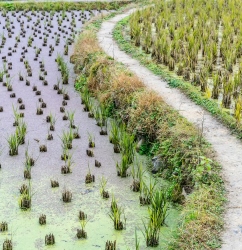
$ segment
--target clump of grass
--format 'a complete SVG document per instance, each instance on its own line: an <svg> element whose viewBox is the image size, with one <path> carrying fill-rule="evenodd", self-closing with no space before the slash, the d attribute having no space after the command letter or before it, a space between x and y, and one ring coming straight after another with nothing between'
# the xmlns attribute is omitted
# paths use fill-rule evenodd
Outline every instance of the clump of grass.
<svg viewBox="0 0 242 250"><path fill-rule="evenodd" d="M150 177L149 182L144 182L146 181L141 182L140 195L139 200L140 198L140 204L143 205L147 205L151 204L151 201L153 196L156 189L157 184L157 180L153 180Z"/></svg>
<svg viewBox="0 0 242 250"><path fill-rule="evenodd" d="M63 202L67 203L71 202L72 198L72 194L70 190L64 189L62 193L62 198Z"/></svg>
<svg viewBox="0 0 242 250"><path fill-rule="evenodd" d="M15 134L10 135L7 140L9 145L9 155L11 156L18 155L19 139L16 133L13 133Z"/></svg>
<svg viewBox="0 0 242 250"><path fill-rule="evenodd" d="M121 177L127 177L128 175L127 171L129 168L130 167L128 157L126 154L122 154L121 162L119 164L118 162L116 163L117 175Z"/></svg>
<svg viewBox="0 0 242 250"><path fill-rule="evenodd" d="M121 218L122 216L125 221L126 224L126 219L124 214L124 210L123 208L118 206L117 203L117 202L114 196L112 196L111 209L111 213L109 215L112 220L114 224L114 229L118 230L122 230L126 227L125 226L122 220L121 222Z"/></svg>
<svg viewBox="0 0 242 250"><path fill-rule="evenodd" d="M87 184L91 184L89 183L95 182L95 176L91 174L91 172L89 166L88 167L88 172L85 178L85 183Z"/></svg>
<svg viewBox="0 0 242 250"><path fill-rule="evenodd" d="M120 146L122 155L126 155L127 156L127 160L128 164L134 163L133 162L135 150L134 136L129 134L123 130L124 131L120 130L123 131L120 134Z"/></svg>
<svg viewBox="0 0 242 250"><path fill-rule="evenodd" d="M143 168L141 163L138 163L136 167L135 164L132 165L131 172L133 179L133 183L132 183L130 188L135 192L139 192L142 185L143 179L143 175L144 173Z"/></svg>
<svg viewBox="0 0 242 250"><path fill-rule="evenodd" d="M151 205L148 207L149 219L148 224L147 226L143 220L144 230L143 235L144 235L146 242L147 247L155 247L159 245L159 239L160 229L163 224L164 224L167 213L168 205L167 198L165 192L160 191L156 191L152 197L151 201Z"/></svg>
<svg viewBox="0 0 242 250"><path fill-rule="evenodd" d="M51 112L48 117L50 117L46 120L49 120L50 124L50 130L53 131L55 130L55 125L57 118L56 120L55 114L54 116Z"/></svg>
<svg viewBox="0 0 242 250"><path fill-rule="evenodd" d="M88 132L88 136L89 146L91 148L95 147L95 138L92 134Z"/></svg>
<svg viewBox="0 0 242 250"><path fill-rule="evenodd" d="M65 160L65 165L61 167L61 173L63 174L67 174L72 172L72 168L74 167L74 161L72 159L72 155L68 150L65 154L66 156L64 160Z"/></svg>
<svg viewBox="0 0 242 250"><path fill-rule="evenodd" d="M22 119L21 121L16 128L16 132L15 132L19 142L19 144L24 144L25 142L25 138L27 131L27 125Z"/></svg>
<svg viewBox="0 0 242 250"><path fill-rule="evenodd" d="M76 235L78 239L83 238L87 238L87 231L86 233L85 228L86 226L88 221L85 219L80 221L81 227L81 229L77 229L77 233Z"/></svg>
<svg viewBox="0 0 242 250"><path fill-rule="evenodd" d="M74 136L72 128L70 128L69 131L63 131L61 139L62 143L62 147L67 149L71 149L72 147L72 142L74 138Z"/></svg>
<svg viewBox="0 0 242 250"><path fill-rule="evenodd" d="M70 128L76 128L75 124L74 126L74 121L75 111L73 111L73 112L67 111L67 116L70 123L69 127L70 125Z"/></svg>
<svg viewBox="0 0 242 250"><path fill-rule="evenodd" d="M104 176L102 176L100 182L100 193L103 199L104 198L106 199L109 198L109 192L106 190L107 180Z"/></svg>
<svg viewBox="0 0 242 250"><path fill-rule="evenodd" d="M105 245L105 250L116 250L116 239L114 242L110 241L107 241Z"/></svg>
<svg viewBox="0 0 242 250"><path fill-rule="evenodd" d="M29 180L28 189L27 187L26 191L22 192L19 198L19 205L21 209L26 210L31 208L32 192L32 190L31 185Z"/></svg>
<svg viewBox="0 0 242 250"><path fill-rule="evenodd" d="M119 128L118 124L115 120L111 120L111 129L109 139L110 143L114 143L112 144L119 146Z"/></svg>

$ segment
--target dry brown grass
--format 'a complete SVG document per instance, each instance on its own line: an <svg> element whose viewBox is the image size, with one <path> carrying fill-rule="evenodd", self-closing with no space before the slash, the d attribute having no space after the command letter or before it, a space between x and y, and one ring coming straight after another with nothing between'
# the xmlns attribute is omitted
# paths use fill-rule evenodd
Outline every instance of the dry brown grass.
<svg viewBox="0 0 242 250"><path fill-rule="evenodd" d="M116 108L119 109L127 108L131 103L132 95L134 92L138 92L144 89L144 85L138 77L130 74L129 72L118 72L118 73L115 77L114 75L113 81L111 84L110 89L112 93L112 97L115 103Z"/></svg>
<svg viewBox="0 0 242 250"><path fill-rule="evenodd" d="M75 64L75 70L77 74L79 71L79 66L84 65L85 65L85 61L86 61L90 54L93 54L97 52L101 52L101 49L96 38L96 34L93 32L89 30L85 30L78 39L75 44L74 51L73 55L71 56L70 61Z"/></svg>
<svg viewBox="0 0 242 250"><path fill-rule="evenodd" d="M100 55L88 70L89 77L88 78L88 88L93 92L95 92L101 90L105 91L104 90L108 89L108 88L114 79L115 72L117 71L113 60L104 55Z"/></svg>
<svg viewBox="0 0 242 250"><path fill-rule="evenodd" d="M128 127L130 131L135 131L136 134L139 135L145 136L149 141L153 141L157 138L159 131L160 121L162 118L161 113L161 108L163 101L161 97L156 93L153 91L149 91L146 89L142 92L141 92L137 95L133 105L136 108L131 108L129 112L130 114L129 126Z"/></svg>

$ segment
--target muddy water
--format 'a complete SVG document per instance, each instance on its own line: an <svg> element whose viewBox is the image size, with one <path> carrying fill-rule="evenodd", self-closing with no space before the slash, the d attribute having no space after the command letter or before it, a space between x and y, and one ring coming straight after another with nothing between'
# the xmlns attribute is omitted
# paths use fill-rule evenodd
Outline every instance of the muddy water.
<svg viewBox="0 0 242 250"><path fill-rule="evenodd" d="M61 175L61 166L65 164L61 159L62 148L60 139L62 132L69 130L69 122L61 120L64 114L60 112L63 96L57 94L53 87L61 77L55 59L58 53L63 54L65 41L72 33L69 28L71 19L71 12L66 12L69 22L66 17L62 24L63 33L58 30L57 20L63 13L54 14L52 22L53 28L48 27L48 32L44 27L50 18L47 12L44 17L41 12L35 12L36 16L28 12L24 17L20 11L15 17L10 11L7 15L15 28L11 28L12 38L9 38L6 29L6 18L1 16L0 29L7 38L6 43L1 50L1 58L6 56L8 63L12 62L12 70L9 70L13 91L9 92L6 87L0 86L0 106L4 107L4 112L0 114L0 148L1 152L0 161L2 165L0 172L0 221L6 221L9 226L8 232L0 233L0 245L7 238L12 238L14 249L21 250L44 249L48 248L72 250L77 249L104 249L106 240L117 240L118 249L134 249L134 233L136 227L140 239L141 249L145 249L145 242L141 232L142 221L147 215L147 207L140 207L138 199L139 195L130 191L131 177L122 179L117 176L115 166L116 162L120 160L120 155L113 153L113 146L109 142L108 137L99 135L100 128L96 124L95 120L88 118L88 114L83 111L79 94L74 91L74 75L72 65L69 63L70 73L69 85L64 86L71 97L65 111L75 111L75 123L79 128L81 139L74 140L72 149L74 164L71 174ZM13 157L9 156L7 137L15 131L12 105L18 108L17 98L22 98L25 105L24 120L27 124L26 144L19 146L19 155ZM99 191L99 181L101 176L108 178L107 190L116 196L119 204L124 208L127 219L126 230L118 232L113 229L113 224L109 216L111 199L105 200L101 199ZM24 156L27 145L30 153L36 160L36 164L32 169L31 185L33 194L31 210L25 211L20 210L18 202L20 185L29 183L23 177L24 165ZM171 231L176 224L178 212L172 209L169 213L167 220L168 227L161 228L161 247L164 243L164 238L170 237ZM84 240L78 240L75 233L80 226L78 214L81 209L88 215L88 222L86 228L88 238ZM49 125L44 118L51 113L56 116L57 120L53 134L54 141L46 141ZM82 26L82 22L90 18L90 13L86 12L82 15L78 12L74 12L76 23L75 31L79 31ZM88 147L88 132L95 136L94 157L90 158L85 154ZM32 69L33 76L28 78L24 63L19 61L24 47L28 50L24 54ZM39 79L39 61L43 62L48 75L44 78L49 82L47 87ZM26 33L25 38L21 36L15 52L8 56L15 43L15 37L20 34L20 25L22 21ZM44 242L45 234L54 233L56 244L50 247L46 247ZM71 203L62 203L62 193L65 188L72 192L73 198ZM91 185L85 185L85 176L88 171L88 164L92 174L95 174L96 182ZM47 105L43 115L35 115L40 96ZM48 223L44 226L39 226L38 219L41 214L46 214ZM53 189L50 185L50 179L57 179L61 187ZM34 61L35 55L34 45L42 49L37 61ZM30 86L26 86L25 81L19 81L19 72L30 81ZM42 46L44 33L49 34L47 46ZM47 146L47 153L40 153L38 147L43 144ZM35 85L42 92L38 97L31 88ZM55 45L55 32L60 35L60 45ZM27 47L29 35L34 38L31 47ZM103 165L99 168L95 168L94 164L95 158ZM68 62L73 47L69 46L69 54L63 58ZM54 46L54 53L49 57L49 44ZM39 25L34 24L38 18L43 18ZM16 98L10 98L10 93L16 93ZM2 59L0 70L5 66ZM33 36L35 27L37 36ZM33 19L27 22L28 17ZM16 21L19 16L20 22Z"/></svg>

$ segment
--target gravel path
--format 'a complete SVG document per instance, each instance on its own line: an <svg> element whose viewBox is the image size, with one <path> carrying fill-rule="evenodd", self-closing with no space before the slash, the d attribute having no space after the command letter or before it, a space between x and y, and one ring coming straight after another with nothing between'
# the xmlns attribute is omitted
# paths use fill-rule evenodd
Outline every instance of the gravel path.
<svg viewBox="0 0 242 250"><path fill-rule="evenodd" d="M133 59L128 55L119 49L112 36L112 31L117 22L131 14L133 10L129 10L129 11L104 22L98 34L99 43L106 53L124 64L141 78L147 87L158 92L165 101L191 122L200 128L204 118L204 136L212 145L216 153L217 161L223 166L223 176L226 181L225 185L228 193L228 202L225 217L226 225L222 237L223 242L222 249L231 250L242 250L242 204L242 157L239 156L242 151L242 145L240 141L233 136L227 128L222 125L207 112L205 111L199 106L195 104L177 89L171 89L166 82L141 65L137 60Z"/></svg>

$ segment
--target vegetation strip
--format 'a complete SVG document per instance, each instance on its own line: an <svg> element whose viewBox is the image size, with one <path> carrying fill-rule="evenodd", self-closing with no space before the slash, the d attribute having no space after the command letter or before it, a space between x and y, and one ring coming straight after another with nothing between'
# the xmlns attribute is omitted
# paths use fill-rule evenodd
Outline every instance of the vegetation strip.
<svg viewBox="0 0 242 250"><path fill-rule="evenodd" d="M32 10L31 11L35 10L50 11L73 10L116 10L120 8L120 7L128 4L132 2L133 1L126 0L128 1L121 1L103 2L99 1L89 2L67 2L63 1L57 2L7 2L0 2L0 9L3 9L9 11L20 11L27 10L25 11Z"/></svg>
<svg viewBox="0 0 242 250"><path fill-rule="evenodd" d="M139 152L151 155L160 155L162 164L161 176L167 179L172 183L168 191L170 201L175 203L184 202L181 189L185 189L189 193L183 207L183 216L176 236L169 244L168 249L212 249L220 247L220 234L223 224L222 216L224 199L223 186L223 182L219 176L220 168L214 161L210 159L211 151L209 145L205 142L200 133L174 110L165 103L159 95L151 91L147 91L142 82L122 65L116 62L105 54L100 48L97 40L96 33L101 23L100 19L89 25L82 34L77 44L72 60L75 64L75 69L80 75L75 86L81 90L87 88L90 93L105 107L109 116L120 119L126 124L127 130L137 138L142 138L144 141Z"/></svg>
<svg viewBox="0 0 242 250"><path fill-rule="evenodd" d="M128 54L139 61L143 65L146 67L156 75L161 76L171 87L180 89L193 101L204 108L220 121L226 126L231 129L232 133L235 133L238 137L238 138L242 139L242 130L241 125L238 125L235 118L219 107L217 101L207 98L206 95L199 91L198 88L183 80L162 67L150 58L150 55L148 55L142 50L134 45L127 36L127 34L123 31L127 29L129 21L129 17L126 17L117 24L114 30L113 35L121 50L125 51Z"/></svg>

